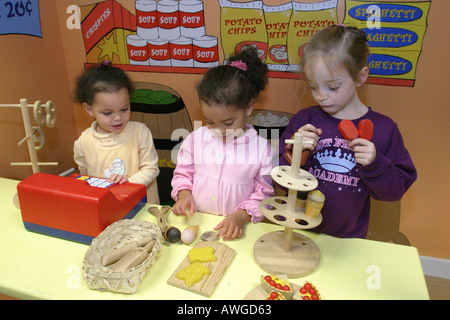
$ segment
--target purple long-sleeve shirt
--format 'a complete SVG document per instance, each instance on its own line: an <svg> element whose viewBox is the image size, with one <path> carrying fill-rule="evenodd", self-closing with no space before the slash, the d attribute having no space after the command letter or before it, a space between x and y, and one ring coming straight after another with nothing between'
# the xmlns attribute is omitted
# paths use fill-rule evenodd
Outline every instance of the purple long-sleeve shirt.
<svg viewBox="0 0 450 320"><path fill-rule="evenodd" d="M289 139L300 127L309 123L322 130L318 145L310 155L303 169L308 171L318 179L318 188L325 196L326 200L322 210L323 222L311 231L323 233L339 237L354 237L365 238L368 229L370 206L370 196L377 200L388 201L400 200L404 194L417 178L417 173L410 156L404 145L402 137L396 124L388 117L376 112L371 109L361 118L352 120L356 127L362 119L369 119L373 122L374 130L372 141L375 145L377 150L377 156L371 164L363 166L355 162L354 153L348 146L347 142L339 131L338 126L341 120L333 117L326 113L318 106L313 106L299 111L291 120L280 139L279 151L280 155L280 166L288 163L284 155L285 145L285 139Z"/></svg>

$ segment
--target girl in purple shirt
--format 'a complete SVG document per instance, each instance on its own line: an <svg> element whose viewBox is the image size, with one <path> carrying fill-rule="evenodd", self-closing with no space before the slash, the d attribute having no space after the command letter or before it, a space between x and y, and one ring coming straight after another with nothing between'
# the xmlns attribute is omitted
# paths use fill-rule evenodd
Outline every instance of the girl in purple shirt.
<svg viewBox="0 0 450 320"><path fill-rule="evenodd" d="M267 140L259 136L254 128L245 121L252 112L256 99L267 83L267 67L260 59L256 50L250 47L236 56L230 58L227 64L212 69L207 72L197 88L202 114L207 126L195 130L183 141L177 157L177 164L172 181L172 197L176 202L173 207L173 212L177 215L188 215L187 209L192 214L197 211L227 216L215 229L221 229L221 235L225 241L242 237L244 225L250 221L257 222L263 219L259 206L260 202L267 197L275 195L270 175L273 158L277 156Z"/></svg>
<svg viewBox="0 0 450 320"><path fill-rule="evenodd" d="M287 164L285 139L289 139L296 131L300 131L306 139L313 140L312 144L303 147L312 150L303 168L315 176L319 183L318 188L325 196L325 203L322 210L323 222L313 230L340 237L365 237L368 228L370 205L370 196L377 200L390 201L399 200L417 178L417 173L409 154L404 145L402 137L395 123L388 117L374 111L359 99L357 90L367 79L369 72L367 65L368 48L365 33L357 28L340 25L334 25L315 34L305 50L300 66L310 85L312 94L318 105L301 110L292 119L280 139L280 165ZM338 128L342 119L350 119L356 127L364 119L370 119L373 124L373 137L369 140L359 137L347 142Z"/></svg>

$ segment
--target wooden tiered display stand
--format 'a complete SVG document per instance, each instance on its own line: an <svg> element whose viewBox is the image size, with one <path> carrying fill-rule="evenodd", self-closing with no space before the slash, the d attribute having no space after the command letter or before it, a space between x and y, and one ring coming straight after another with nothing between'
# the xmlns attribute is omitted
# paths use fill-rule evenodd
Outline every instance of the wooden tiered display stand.
<svg viewBox="0 0 450 320"><path fill-rule="evenodd" d="M320 261L320 251L317 245L309 238L299 233L294 232L294 229L309 229L318 226L322 221L321 213L317 218L312 218L305 215L305 207L296 205L298 191L307 192L316 189L318 185L316 178L305 170L300 169L300 162L303 145L303 136L297 132L292 140L286 140L286 143L293 143L292 165L275 167L271 172L272 179L280 185L289 190L287 197L277 196L263 200L260 205L260 210L265 217L276 224L285 227L284 231L277 231L265 234L256 241L253 251L256 263L265 271L271 274L285 274L290 278L302 277L314 271Z"/></svg>

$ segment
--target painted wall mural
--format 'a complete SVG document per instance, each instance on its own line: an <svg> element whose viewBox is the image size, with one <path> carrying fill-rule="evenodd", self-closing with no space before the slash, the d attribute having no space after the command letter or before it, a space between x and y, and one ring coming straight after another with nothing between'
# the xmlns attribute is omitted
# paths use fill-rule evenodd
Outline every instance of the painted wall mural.
<svg viewBox="0 0 450 320"><path fill-rule="evenodd" d="M205 23L205 0L134 0L135 12L130 12L115 0L108 0L81 7L81 25L88 63L97 63L106 59L123 66L125 70L146 72L195 73L201 74L224 62L219 60L219 48L225 59L247 46L255 46L270 69L269 77L298 79L298 60L314 33L332 24L342 23L363 29L368 37L371 53L369 64L371 75L367 83L402 86L414 86L416 70L427 25L427 18L431 1L413 2L395 2L340 0L332 0L310 3L280 1L281 5L269 6L262 1L236 2L228 0L209 0L218 2L220 9L220 19L216 20L220 27L220 34L208 34L208 27ZM345 15L340 19L337 10L340 1L345 5Z"/></svg>
<svg viewBox="0 0 450 320"><path fill-rule="evenodd" d="M136 13L131 13L115 0L110 0L87 6L81 6L81 27L84 39L88 63L95 63L107 59L116 64L124 64L132 66L130 70L137 71L191 73L204 73L204 70L197 70L193 68L209 68L219 65L218 46L218 41L217 37L206 34L204 19L203 0L161 0L157 2L152 0L135 0Z"/></svg>
<svg viewBox="0 0 450 320"><path fill-rule="evenodd" d="M221 39L223 51L226 59L246 46L255 46L260 53L260 57L268 64L269 70L281 72L293 72L298 71L299 58L302 54L302 50L314 33L326 27L337 23L337 14L336 10L337 0L331 0L311 4L292 2L275 6L267 6L261 1L255 1L244 3L238 3L226 0L219 0L221 7ZM289 74L271 74L282 78L289 77Z"/></svg>

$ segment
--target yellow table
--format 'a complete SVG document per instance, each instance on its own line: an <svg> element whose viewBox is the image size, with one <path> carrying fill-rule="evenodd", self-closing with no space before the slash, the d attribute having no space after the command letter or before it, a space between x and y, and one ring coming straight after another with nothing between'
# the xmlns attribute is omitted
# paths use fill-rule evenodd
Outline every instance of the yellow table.
<svg viewBox="0 0 450 320"><path fill-rule="evenodd" d="M0 178L0 199L1 203L0 218L0 293L24 299L166 299L187 300L208 298L167 284L167 280L179 265L196 242L187 246L181 243L164 246L159 257L146 275L136 293L130 295L90 290L83 278L83 257L89 246L27 231L23 225L20 212L12 203L18 181ZM301 231L319 246L321 254L321 260L316 270L303 278L291 279L294 284L302 284L306 280L312 282L319 290L323 299L430 299L416 248L392 244L359 239L342 239ZM253 255L253 245L259 237L269 232L284 229L280 226L264 223L250 224L246 226L244 238L225 243L236 251L236 255L209 299L242 299L252 290L259 285L260 275L265 273L255 262ZM189 220L169 213L167 224L176 226L181 230L190 225L200 224L200 232L213 229L223 218L198 212ZM156 219L148 213L146 206L134 217L156 223Z"/></svg>

